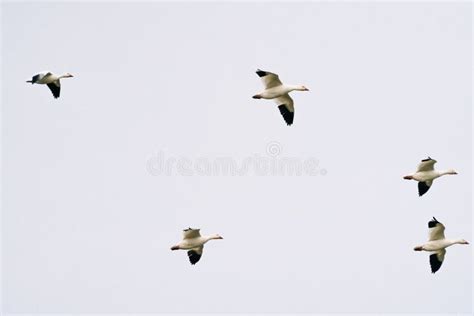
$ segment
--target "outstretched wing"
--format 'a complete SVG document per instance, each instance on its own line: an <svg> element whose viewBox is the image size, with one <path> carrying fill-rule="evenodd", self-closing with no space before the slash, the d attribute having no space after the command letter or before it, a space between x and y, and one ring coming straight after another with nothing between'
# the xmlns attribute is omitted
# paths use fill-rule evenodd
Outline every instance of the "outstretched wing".
<svg viewBox="0 0 474 316"><path fill-rule="evenodd" d="M32 77L32 80L26 82L37 83L48 76L49 76L53 73L46 71L44 71L37 74Z"/></svg>
<svg viewBox="0 0 474 316"><path fill-rule="evenodd" d="M203 250L203 246L202 246L191 249L187 252L189 260L192 265L196 264L200 259L202 255Z"/></svg>
<svg viewBox="0 0 474 316"><path fill-rule="evenodd" d="M287 94L286 94L274 99L277 104L281 114L288 126L293 124L294 116L294 110L293 101L291 97Z"/></svg>
<svg viewBox="0 0 474 316"><path fill-rule="evenodd" d="M183 231L183 239L189 239L196 238L201 236L200 233L200 229L196 229L188 228Z"/></svg>
<svg viewBox="0 0 474 316"><path fill-rule="evenodd" d="M437 272L440 268L443 262L446 253L446 249L442 249L438 251L437 252L430 255L430 260L431 272L433 273Z"/></svg>
<svg viewBox="0 0 474 316"><path fill-rule="evenodd" d="M417 172L431 171L434 170L434 165L437 161L429 157L427 159L423 159L420 163L417 168Z"/></svg>
<svg viewBox="0 0 474 316"><path fill-rule="evenodd" d="M256 72L259 77L261 78L264 85L267 90L276 86L282 85L282 84L277 74L276 74L258 69Z"/></svg>
<svg viewBox="0 0 474 316"><path fill-rule="evenodd" d="M58 98L60 95L60 91L61 85L60 87L60 82L61 81L57 80L53 82L48 84L47 85L51 91L54 97L54 98Z"/></svg>
<svg viewBox="0 0 474 316"><path fill-rule="evenodd" d="M445 230L445 226L441 223L434 217L433 218L433 219L429 221L428 225L429 229L429 241L439 240L445 238L444 232Z"/></svg>

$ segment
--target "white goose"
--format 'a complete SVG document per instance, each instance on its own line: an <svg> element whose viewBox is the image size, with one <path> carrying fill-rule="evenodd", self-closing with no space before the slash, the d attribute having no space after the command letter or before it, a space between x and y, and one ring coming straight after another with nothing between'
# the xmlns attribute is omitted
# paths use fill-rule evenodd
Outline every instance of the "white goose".
<svg viewBox="0 0 474 316"><path fill-rule="evenodd" d="M457 173L455 170L451 169L444 171L440 171L434 170L434 165L437 161L429 157L427 159L423 159L418 166L417 171L413 174L402 177L407 180L414 180L418 181L418 188L419 196L421 196L428 191L432 184L433 180L444 175L456 175Z"/></svg>
<svg viewBox="0 0 474 316"><path fill-rule="evenodd" d="M60 83L60 79L74 77L70 73L66 73L62 75L58 75L48 71L44 71L33 76L31 80L26 81L26 82L34 84L46 84L49 88L53 94L54 98L58 98L60 95L60 90L61 86Z"/></svg>
<svg viewBox="0 0 474 316"><path fill-rule="evenodd" d="M217 234L206 236L200 236L200 229L196 229L188 228L183 231L183 240L176 245L171 248L171 250L188 250L187 254L192 265L196 264L200 259L202 255L203 249L204 244L213 239L222 239L224 238Z"/></svg>
<svg viewBox="0 0 474 316"><path fill-rule="evenodd" d="M301 85L286 85L281 82L277 74L276 74L258 69L256 72L257 74L262 80L265 87L265 90L262 92L253 96L254 99L274 99L277 104L280 111L287 125L292 125L294 117L294 110L293 101L288 93L292 91L310 91L305 86Z"/></svg>
<svg viewBox="0 0 474 316"><path fill-rule="evenodd" d="M466 240L462 239L456 239L454 240L446 239L444 234L445 226L441 223L437 221L434 216L433 219L428 222L429 234L429 241L422 245L414 248L415 251L428 251L433 253L430 256L430 264L432 273L437 272L440 268L443 262L446 252L445 248L455 244L469 244Z"/></svg>

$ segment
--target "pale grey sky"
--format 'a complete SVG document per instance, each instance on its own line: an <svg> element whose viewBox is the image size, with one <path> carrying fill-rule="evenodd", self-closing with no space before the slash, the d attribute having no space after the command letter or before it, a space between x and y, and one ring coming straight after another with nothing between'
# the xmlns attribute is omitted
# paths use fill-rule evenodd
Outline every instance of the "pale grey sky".
<svg viewBox="0 0 474 316"><path fill-rule="evenodd" d="M432 276L427 253L414 253L413 247L427 239L427 221L434 215L446 226L446 237L472 239L472 179L471 4L467 3L231 3L161 3L72 3L2 3L2 155L2 275L3 311L8 313L257 312L414 312L472 312L472 245L449 247L442 269ZM247 157L268 156L268 144L277 144L280 158L317 159L327 175L263 176L248 172L240 176L151 174L150 163L160 152L169 158L212 161L226 156L241 164ZM273 102L250 98L263 88L254 69L259 68L278 73L283 82L306 85L311 92L293 93L296 109L294 125L287 128ZM168 248L181 239L181 230L189 226L201 228L203 234L219 233L226 239L207 243L201 262L191 267L184 252L171 252ZM438 160L437 168L455 168L460 175L439 178L426 195L419 199L415 182L403 181L402 176L415 170L418 161L429 155ZM47 87L24 83L32 74L45 69L60 73L69 71L76 77L62 81L61 97L55 101Z"/></svg>

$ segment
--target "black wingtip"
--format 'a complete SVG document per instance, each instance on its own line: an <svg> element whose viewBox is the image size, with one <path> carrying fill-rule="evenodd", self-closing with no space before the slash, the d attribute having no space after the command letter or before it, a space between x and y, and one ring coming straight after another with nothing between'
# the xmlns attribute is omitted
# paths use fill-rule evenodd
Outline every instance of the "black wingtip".
<svg viewBox="0 0 474 316"><path fill-rule="evenodd" d="M60 95L60 87L59 87L54 83L51 83L47 84L48 87L51 91L55 99L57 99Z"/></svg>
<svg viewBox="0 0 474 316"><path fill-rule="evenodd" d="M191 250L187 252L189 260L192 265L194 265L200 260L201 256L201 255L196 252L197 251Z"/></svg>
<svg viewBox="0 0 474 316"><path fill-rule="evenodd" d="M427 161L434 160L432 158L428 156L428 158L422 160L422 162L426 162Z"/></svg>
<svg viewBox="0 0 474 316"><path fill-rule="evenodd" d="M257 69L257 70L256 72L259 77L263 77L267 75L267 72L263 71L264 70Z"/></svg>
<svg viewBox="0 0 474 316"><path fill-rule="evenodd" d="M420 197L424 195L430 188L430 186L429 186L424 182L418 182L418 192Z"/></svg>
<svg viewBox="0 0 474 316"><path fill-rule="evenodd" d="M293 124L294 118L294 112L290 112L286 107L284 104L278 106L279 109L281 114L283 117L287 125L287 126L291 126Z"/></svg>
<svg viewBox="0 0 474 316"><path fill-rule="evenodd" d="M436 227L437 224L440 223L434 216L433 219L429 221L428 226L430 228Z"/></svg>
<svg viewBox="0 0 474 316"><path fill-rule="evenodd" d="M430 261L431 271L433 274L437 272L440 268L442 264L442 261L439 260L436 253L434 253L430 255Z"/></svg>

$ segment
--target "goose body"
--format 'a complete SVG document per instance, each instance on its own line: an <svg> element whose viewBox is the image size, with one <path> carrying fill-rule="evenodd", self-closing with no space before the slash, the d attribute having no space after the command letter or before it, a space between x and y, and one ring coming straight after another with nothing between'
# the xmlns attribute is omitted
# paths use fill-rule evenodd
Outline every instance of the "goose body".
<svg viewBox="0 0 474 316"><path fill-rule="evenodd" d="M224 239L220 235L216 234L205 236L201 236L200 229L187 228L183 232L183 240L176 245L170 248L173 250L187 250L188 257L192 265L196 264L200 259L202 255L203 251L204 244L213 239Z"/></svg>
<svg viewBox="0 0 474 316"><path fill-rule="evenodd" d="M267 99L274 99L282 96L287 94L292 91L295 90L295 87L285 85L281 85L267 89L263 91L259 94L260 98ZM257 98L259 97L254 97Z"/></svg>
<svg viewBox="0 0 474 316"><path fill-rule="evenodd" d="M440 268L444 260L447 248L455 244L469 244L466 240L462 239L446 239L444 234L445 226L441 223L434 217L428 222L429 234L429 241L421 245L414 248L415 251L427 251L432 253L430 256L430 262L431 272L433 273L437 272Z"/></svg>
<svg viewBox="0 0 474 316"><path fill-rule="evenodd" d="M288 94L292 91L309 91L305 86L299 85L286 85L281 82L277 74L276 74L258 69L256 72L261 79L266 89L252 97L255 99L272 99L276 102L281 114L288 125L292 125L294 118L294 103L292 99Z"/></svg>
<svg viewBox="0 0 474 316"><path fill-rule="evenodd" d="M49 88L53 94L54 98L59 98L60 94L61 85L60 83L60 79L74 77L70 73L66 73L62 75L58 75L53 73L49 71L45 71L37 74L33 76L31 80L25 81L32 84L46 84Z"/></svg>
<svg viewBox="0 0 474 316"><path fill-rule="evenodd" d="M458 173L452 169L447 170L443 171L434 170L434 165L437 161L429 157L427 159L423 159L418 166L417 171L410 175L404 176L404 179L409 180L413 180L418 181L418 190L419 196L423 195L429 190L432 185L434 179L438 178L444 175L454 175Z"/></svg>

